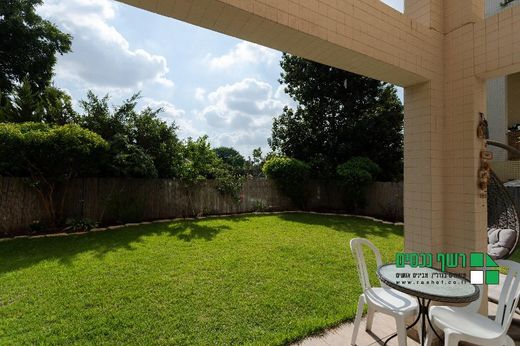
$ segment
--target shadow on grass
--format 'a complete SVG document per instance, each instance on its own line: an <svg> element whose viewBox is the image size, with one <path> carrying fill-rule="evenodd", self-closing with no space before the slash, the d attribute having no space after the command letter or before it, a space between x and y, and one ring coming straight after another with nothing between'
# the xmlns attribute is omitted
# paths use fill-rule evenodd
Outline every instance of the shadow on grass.
<svg viewBox="0 0 520 346"><path fill-rule="evenodd" d="M168 225L168 231L166 232L173 236L175 236L180 240L188 242L197 239L203 239L209 241L214 239L216 235L222 231L231 229L228 225L214 226L206 226L198 224L193 222L188 223L184 222L179 224L172 224Z"/></svg>
<svg viewBox="0 0 520 346"><path fill-rule="evenodd" d="M365 218L336 215L310 214L300 213L286 213L277 215L279 218L287 222L291 222L300 223L306 225L314 225L327 227L339 232L343 232L352 233L359 237L374 236L383 237L387 237L390 235L403 235L403 227L374 221Z"/></svg>
<svg viewBox="0 0 520 346"><path fill-rule="evenodd" d="M0 242L0 274L22 269L35 265L43 261L52 261L56 260L63 264L69 264L73 261L75 256L85 252L93 252L96 257L103 257L108 253L122 249L135 250L137 243L143 243L146 236L163 235L174 237L184 242L190 242L196 240L212 241L218 234L232 228L224 222L248 222L251 217L238 215L229 217L182 221L167 223L133 226L123 229L118 229L81 235L71 235L64 237L52 237L32 239L14 239ZM348 217L313 214L288 214L276 214L279 219L289 222L295 222L307 225L314 225L325 226L337 231L351 233L361 237L373 235L387 238L389 234L402 235L402 227L377 223L365 219ZM215 225L205 225L204 221L212 220L222 222ZM272 217L272 215L259 215L254 218Z"/></svg>
<svg viewBox="0 0 520 346"><path fill-rule="evenodd" d="M72 235L61 237L51 237L31 239L14 239L0 242L0 274L22 269L33 266L43 261L52 261L56 260L63 264L70 264L77 255L86 252L94 252L94 256L99 258L104 256L108 253L122 249L129 250L135 250L137 243L142 243L147 236L160 235L166 235L174 237L185 242L189 242L193 240L200 240L211 241L221 232L232 228L226 224L215 225L202 225L200 220L180 221L176 222L133 226L121 229L117 229L80 235ZM225 218L233 221L248 221L246 217Z"/></svg>

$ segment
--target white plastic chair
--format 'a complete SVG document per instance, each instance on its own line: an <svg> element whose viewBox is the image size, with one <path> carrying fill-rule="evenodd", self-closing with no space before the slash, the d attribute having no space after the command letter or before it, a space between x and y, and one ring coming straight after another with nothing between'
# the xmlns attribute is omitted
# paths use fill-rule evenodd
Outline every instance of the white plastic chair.
<svg viewBox="0 0 520 346"><path fill-rule="evenodd" d="M418 313L418 303L414 298L406 294L385 286L384 284L380 283L382 287L371 287L363 252L363 246L366 245L373 251L378 267L382 264L381 254L374 244L368 240L363 238L355 238L350 241L350 247L353 255L357 261L358 271L363 292L360 296L351 341L351 345L355 345L363 311L364 305L368 304L368 310L366 322L366 330L371 331L375 311L394 317L396 321L397 334L399 346L405 346L407 343L407 337L405 319Z"/></svg>
<svg viewBox="0 0 520 346"><path fill-rule="evenodd" d="M430 319L434 325L444 331L444 346L456 346L461 341L465 341L479 345L502 346L506 345L511 346L515 345L514 341L507 335L507 333L513 318L520 294L520 264L509 260L496 260L497 264L507 267L509 271L500 294L497 313L494 321L478 313L477 308L469 309L465 307L437 306L431 307L429 313Z"/></svg>
<svg viewBox="0 0 520 346"><path fill-rule="evenodd" d="M474 314L478 313L480 307L483 294L483 285L477 285L479 288L479 295L478 299L465 306L461 307L456 308L467 312L465 313ZM426 322L427 330L425 345L428 346L432 346L432 340L436 338L436 334L432 330L430 325ZM443 307L441 306L432 306L429 311L436 308ZM431 320L431 321L433 325L433 320Z"/></svg>

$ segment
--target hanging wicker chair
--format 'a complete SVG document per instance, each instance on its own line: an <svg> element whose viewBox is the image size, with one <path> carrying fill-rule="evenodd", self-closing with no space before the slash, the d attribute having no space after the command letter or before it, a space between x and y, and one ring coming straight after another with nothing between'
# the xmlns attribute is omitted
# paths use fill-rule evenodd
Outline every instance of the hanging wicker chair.
<svg viewBox="0 0 520 346"><path fill-rule="evenodd" d="M516 249L518 245L520 236L520 223L519 219L518 208L504 185L495 173L491 169L487 198L488 226L488 252L491 257L495 259L504 259L510 257ZM500 255L493 253L490 249L493 245L490 240L492 232L497 232L495 235L497 238L500 232L508 232L509 237L507 246L502 249L507 249L507 251L503 250ZM518 152L516 149L500 143L488 141L488 144L510 151Z"/></svg>

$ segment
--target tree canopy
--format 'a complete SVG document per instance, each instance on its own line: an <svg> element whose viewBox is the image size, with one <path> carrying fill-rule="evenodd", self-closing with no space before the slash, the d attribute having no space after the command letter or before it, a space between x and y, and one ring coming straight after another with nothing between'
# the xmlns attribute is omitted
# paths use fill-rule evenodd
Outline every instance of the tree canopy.
<svg viewBox="0 0 520 346"><path fill-rule="evenodd" d="M221 146L213 149L216 154L223 162L223 163L227 165L229 169L236 173L243 173L245 167L246 161L244 157L235 149L230 147L225 147Z"/></svg>
<svg viewBox="0 0 520 346"><path fill-rule="evenodd" d="M282 114L275 118L269 143L273 150L284 155L305 161L311 165L313 176L330 177L336 175L336 167L353 157L360 156L368 157L381 167L380 179L385 180L399 179L402 173L403 137L403 108L393 86L382 82L284 53L281 62L282 72L280 82L285 85L285 90L297 103L296 109L285 107Z"/></svg>
<svg viewBox="0 0 520 346"><path fill-rule="evenodd" d="M52 23L41 18L35 11L35 6L43 4L43 0L1 0L0 5L0 31L2 38L0 53L0 90L4 93L10 93L15 86L27 78L34 91L41 91L50 84L53 74L53 68L56 62L56 55L66 53L71 50L71 36L62 32Z"/></svg>
<svg viewBox="0 0 520 346"><path fill-rule="evenodd" d="M0 93L0 122L12 122L16 123L29 122L41 122L62 125L74 122L77 118L77 114L73 109L71 97L63 91L51 85L47 86L42 90L38 92L34 90L27 78L24 78L20 84L15 85L10 95Z"/></svg>
<svg viewBox="0 0 520 346"><path fill-rule="evenodd" d="M170 178L179 176L178 171L181 165L182 148L176 134L176 124L169 125L159 118L162 108L154 109L147 107L140 111L136 109L140 94L136 93L120 105L110 108L109 103L110 98L107 94L101 98L89 91L86 98L79 102L85 114L80 115L77 121L81 126L98 134L110 144L110 155L108 159L106 175L113 176L152 177Z"/></svg>

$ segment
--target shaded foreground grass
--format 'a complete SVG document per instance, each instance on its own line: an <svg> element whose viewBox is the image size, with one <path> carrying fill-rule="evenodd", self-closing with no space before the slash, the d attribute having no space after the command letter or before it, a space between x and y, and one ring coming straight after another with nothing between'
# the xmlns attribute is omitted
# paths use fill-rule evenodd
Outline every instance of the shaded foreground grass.
<svg viewBox="0 0 520 346"><path fill-rule="evenodd" d="M309 214L279 214L273 215L228 217L130 227L117 230L58 238L18 239L0 242L0 344L180 344L184 345L235 344L283 344L306 336L354 317L358 296L361 291L355 264L348 245L350 239L357 236L367 237L379 247L386 261L392 261L395 252L403 249L402 228L358 218Z"/></svg>

